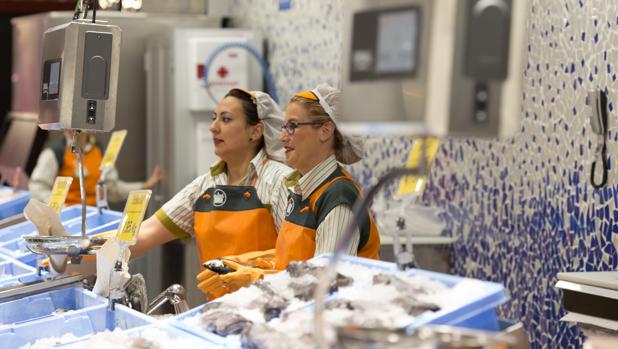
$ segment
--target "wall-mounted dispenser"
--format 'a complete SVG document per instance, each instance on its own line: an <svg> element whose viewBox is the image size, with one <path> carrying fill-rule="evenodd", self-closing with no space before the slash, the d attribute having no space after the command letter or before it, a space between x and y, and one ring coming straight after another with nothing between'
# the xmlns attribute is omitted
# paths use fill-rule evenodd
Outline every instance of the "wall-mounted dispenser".
<svg viewBox="0 0 618 349"><path fill-rule="evenodd" d="M345 40L346 55L344 59L342 85L346 122L399 122L416 132L440 136L475 136L486 137L514 135L520 129L522 71L525 64L527 1L497 0L397 0L373 1L355 0L346 3Z"/></svg>

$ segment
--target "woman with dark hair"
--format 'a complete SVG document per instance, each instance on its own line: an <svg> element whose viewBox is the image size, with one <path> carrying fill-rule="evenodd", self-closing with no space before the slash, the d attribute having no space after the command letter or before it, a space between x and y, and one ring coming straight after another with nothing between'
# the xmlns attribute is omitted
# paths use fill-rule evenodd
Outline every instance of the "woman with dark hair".
<svg viewBox="0 0 618 349"><path fill-rule="evenodd" d="M284 219L287 194L283 181L292 170L278 161L283 161L283 150L279 138L283 121L283 116L278 106L267 93L237 88L230 90L215 109L210 129L213 136L215 152L221 159L211 167L209 172L197 178L178 193L151 217L142 223L136 244L131 248L133 256L142 255L152 248L178 238L195 238L201 265L206 261L221 257L274 248L278 230Z"/></svg>

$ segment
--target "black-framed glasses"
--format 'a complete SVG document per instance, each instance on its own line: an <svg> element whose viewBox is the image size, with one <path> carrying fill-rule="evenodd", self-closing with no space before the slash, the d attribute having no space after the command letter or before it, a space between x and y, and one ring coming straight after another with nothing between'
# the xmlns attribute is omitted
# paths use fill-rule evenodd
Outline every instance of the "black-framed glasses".
<svg viewBox="0 0 618 349"><path fill-rule="evenodd" d="M325 121L317 121L303 122L291 121L287 123L283 125L282 125L281 129L286 131L288 135L292 136L297 128L304 125L321 125L325 123Z"/></svg>

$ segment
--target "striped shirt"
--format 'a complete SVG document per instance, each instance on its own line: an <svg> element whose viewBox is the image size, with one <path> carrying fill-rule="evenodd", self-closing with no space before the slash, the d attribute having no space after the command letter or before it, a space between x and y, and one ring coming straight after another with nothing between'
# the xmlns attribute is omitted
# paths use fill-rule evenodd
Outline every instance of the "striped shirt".
<svg viewBox="0 0 618 349"><path fill-rule="evenodd" d="M228 180L226 172L226 165L222 160L212 166L209 172L197 178L185 187L159 209L155 214L164 226L174 234L181 238L188 238L194 235L194 205L198 198L209 188L219 185L227 185ZM256 178L255 187L260 201L269 208L277 230L279 229L284 218L287 204L287 190L284 185L284 180L291 170L288 166L268 158L263 149L251 160L243 185L251 186Z"/></svg>
<svg viewBox="0 0 618 349"><path fill-rule="evenodd" d="M315 256L324 253L334 252L338 241L353 218L352 208L343 204L332 209L318 227L316 231L316 243ZM306 174L302 178L296 170L285 180L289 190L302 197L302 201L306 199L339 167L334 155L332 155L320 163ZM360 237L360 233L357 226L347 252L350 255L357 255L357 253Z"/></svg>

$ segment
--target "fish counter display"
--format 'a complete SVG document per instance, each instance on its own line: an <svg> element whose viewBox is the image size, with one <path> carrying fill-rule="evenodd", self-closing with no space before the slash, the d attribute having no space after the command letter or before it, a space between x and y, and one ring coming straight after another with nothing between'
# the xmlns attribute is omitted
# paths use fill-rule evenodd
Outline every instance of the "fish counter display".
<svg viewBox="0 0 618 349"><path fill-rule="evenodd" d="M169 348L176 346L206 348L222 347L231 348L317 348L313 324L315 303L314 296L320 275L326 268L329 256L320 256L306 262L292 262L284 272L268 276L249 286L197 307L175 317L156 319L124 307L121 308L123 320L118 320L118 310L105 310L106 299L102 299L92 310L86 307L59 314L53 313L44 318L25 319L18 324L6 324L0 333L0 339L6 339L17 348L40 348L56 346L64 348L97 348L102 347L129 348ZM345 326L355 326L359 328L376 328L403 333L412 333L414 329L430 324L452 325L491 331L499 331L494 307L506 301L503 287L497 284L415 269L399 271L395 264L355 257L346 256L338 265L325 300L325 335L330 345L336 346L337 330ZM69 325L79 312L82 330L78 331ZM37 323L46 327L47 337L33 334ZM82 324L92 323L91 328Z"/></svg>
<svg viewBox="0 0 618 349"><path fill-rule="evenodd" d="M334 345L336 335L334 329L349 325L397 330L406 329L411 330L425 324L455 324L469 320L468 324L474 324L473 313L486 322L484 330L497 330L494 307L506 300L502 286L485 282L418 270L398 271L394 264L353 257L345 257L343 262L338 265L336 278L331 282L323 315L328 327L327 336ZM313 328L314 292L318 282L318 276L324 269L328 258L321 256L307 262L293 262L281 273L265 277L260 281L178 316L175 326L222 346L240 348L282 348L283 343L294 343L295 348L316 348Z"/></svg>

